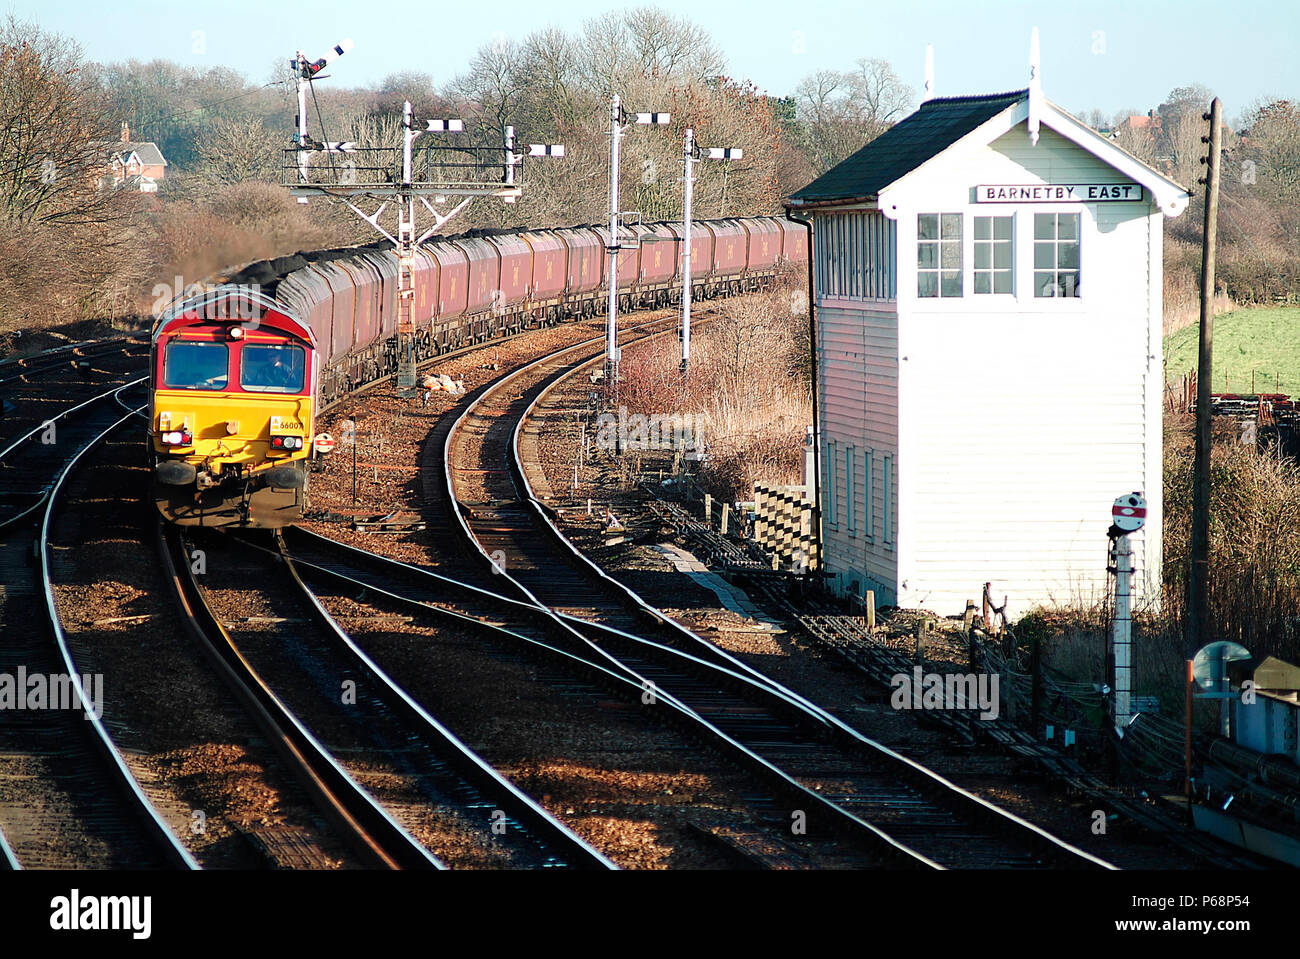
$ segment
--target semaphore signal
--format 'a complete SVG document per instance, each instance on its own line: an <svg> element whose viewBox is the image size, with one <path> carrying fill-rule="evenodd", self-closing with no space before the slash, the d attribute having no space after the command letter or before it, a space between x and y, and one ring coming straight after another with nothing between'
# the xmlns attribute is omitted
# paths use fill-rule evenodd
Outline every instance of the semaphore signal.
<svg viewBox="0 0 1300 959"><path fill-rule="evenodd" d="M684 173L683 260L682 325L681 337L682 349L680 369L684 377L688 372L690 355L690 329L692 298L691 273L691 242L693 211L694 164L701 159L701 151L695 142L693 129L687 129L684 136L683 157ZM739 148L708 148L704 153L705 158L712 160L729 160L742 158L743 150Z"/></svg>
<svg viewBox="0 0 1300 959"><path fill-rule="evenodd" d="M341 202L395 246L399 261L398 308L398 395L408 397L416 396L413 304L415 291L414 268L416 250L476 197L493 196L512 204L523 193L519 168L525 158L513 151L514 127L504 129L504 147L430 147L422 151L418 170L413 150L415 141L425 133L456 134L466 131L462 118L421 119L414 116L410 101L403 102L401 147L361 147L350 141L315 141L307 129L307 94L323 68L353 48L352 40L344 40L318 61L310 61L300 50L290 62L296 76L298 112L293 144L286 152L286 184L301 203L314 195ZM528 156L564 157L564 145L531 145ZM396 207L398 225L390 231L379 220L390 203ZM417 200L434 221L422 234L417 228ZM451 195L462 199L449 213L439 213L432 204L443 204ZM365 196L379 201L379 207L369 214L358 205ZM321 153L331 161L325 167L312 167L311 158ZM337 153L347 157L340 165L332 159ZM445 159L454 148L453 159Z"/></svg>

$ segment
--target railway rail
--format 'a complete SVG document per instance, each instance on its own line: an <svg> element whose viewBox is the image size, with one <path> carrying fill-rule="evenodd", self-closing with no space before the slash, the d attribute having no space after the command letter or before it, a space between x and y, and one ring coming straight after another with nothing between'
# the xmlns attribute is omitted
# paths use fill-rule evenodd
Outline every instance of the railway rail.
<svg viewBox="0 0 1300 959"><path fill-rule="evenodd" d="M842 828L869 831L883 850L924 866L1109 866L1105 863L971 794L851 729L824 711L679 626L585 559L559 532L534 494L520 452L520 435L529 412L548 388L598 360L571 349L537 360L497 382L468 405L449 430L444 447L445 475L453 521L483 569L496 571L502 584L530 603L607 627L596 639L591 627L564 622L594 656L694 719L715 745L797 794L815 797L815 807Z"/></svg>
<svg viewBox="0 0 1300 959"><path fill-rule="evenodd" d="M193 571L191 555L186 549L180 530L159 521L159 549L175 601L182 613L187 631L208 653L211 662L322 811L357 854L372 867L395 869L439 869L445 866L431 854L357 783L354 779L264 681L206 599Z"/></svg>
<svg viewBox="0 0 1300 959"><path fill-rule="evenodd" d="M791 575L777 572L742 551L737 545L675 503L649 491L652 510L688 545L739 574L750 595L849 666L884 688L891 688L891 677L911 670L916 663L902 654L870 641L861 618L847 615L834 606L816 601L793 602L790 595ZM1157 805L1119 791L1052 746L1035 740L1027 731L1005 722L988 723L961 709L925 712L925 719L942 727L947 734L963 742L984 742L1033 764L1050 778L1101 806L1112 810L1209 866L1226 869L1260 869L1261 861L1239 853L1187 825L1185 819Z"/></svg>
<svg viewBox="0 0 1300 959"><path fill-rule="evenodd" d="M287 529L284 539L296 563L309 579L335 583L369 603L379 602L421 617L434 617L501 640L506 647L523 648L531 658L569 675L577 675L588 683L587 697L612 693L632 709L645 709L645 685L613 666L578 638L579 621L556 615L529 602L510 598L473 584L350 546L305 530ZM762 759L741 749L739 765L764 775L777 789L745 795L764 820L760 830L737 824L733 831L731 853L743 849L746 856L765 845L778 847L778 857L785 868L807 868L807 863L772 835L790 832L790 809L802 806L826 813L809 832L813 839L832 840L834 832L820 827L841 817L816 794L770 768ZM833 858L856 867L880 864L883 859L927 865L873 830L846 820L835 824L850 831L864 830L855 840L857 851L834 850ZM661 708L690 739L707 742L718 735L689 710L667 699Z"/></svg>
<svg viewBox="0 0 1300 959"><path fill-rule="evenodd" d="M99 715L95 697L89 694L74 662L55 603L50 532L66 483L85 455L136 416L136 408L122 400L139 382L120 387L101 397L117 403L84 404L77 408L76 429L64 430L59 457L44 464L52 473L45 491L43 513L28 507L21 516L34 528L38 567L22 576L24 524L10 521L1 532L0 560L8 601L5 606L6 643L1 666L13 675L44 676L52 697L56 679L67 701L11 712L0 730L0 752L5 758L5 775L21 777L22 808L9 822L8 837L0 841L0 856L12 868L84 865L86 856L105 868L197 869L197 863L177 836L170 830L135 779ZM70 410L65 425L71 427L75 419Z"/></svg>
<svg viewBox="0 0 1300 959"><path fill-rule="evenodd" d="M126 347L140 333L127 333L122 335L68 344L26 356L6 359L0 362L0 387L7 383L23 380L34 374L40 375L51 371L77 367L84 362L90 362L126 352Z"/></svg>
<svg viewBox="0 0 1300 959"><path fill-rule="evenodd" d="M108 418L116 415L115 405L124 389L143 387L147 378L139 377L122 386L100 392L88 399L60 411L0 449L0 478L4 481L0 489L0 531L33 515L47 501L60 479L60 469L71 455L78 455L85 446L85 436L96 437Z"/></svg>
<svg viewBox="0 0 1300 959"><path fill-rule="evenodd" d="M351 800L351 820L375 819L367 809L375 805L414 842L418 833L440 866L451 862L437 847L440 842L459 857L458 864L558 869L609 869L614 865L493 770L423 708L363 652L312 591L277 536L274 555L261 553L257 539L240 537L240 554L214 553L211 536L205 552L208 563L219 563L230 581L233 566L240 566L238 581L257 579L256 593L273 598L277 627L259 642L250 628L225 627L209 602L203 632L220 639L223 658L231 660L260 702L274 707L277 727L287 730L299 752L310 755L318 778L331 784L330 793L338 797L345 779L370 797ZM336 692L340 676L355 684L355 696L343 710ZM197 587L187 582L187 592L210 593L216 586ZM182 556L172 544L173 566L180 569ZM382 865L400 865L400 858L391 855ZM341 811L333 808L331 818L339 821ZM282 669L275 660L291 664Z"/></svg>
<svg viewBox="0 0 1300 959"><path fill-rule="evenodd" d="M334 649L361 652L325 610L296 568L382 593L392 602L414 604L506 631L609 688L640 698L650 693L678 723L760 778L786 802L813 812L814 832L845 836L871 859L924 868L1059 865L1102 868L1108 865L959 788L858 733L811 703L678 625L589 562L564 538L534 491L520 448L528 415L551 388L599 359L591 339L537 360L469 395L435 430L427 450L442 454L444 484L430 484L427 506L441 507L446 532L461 535L464 548L494 584L489 591L474 586L441 577L442 600L419 599L384 586L372 565L381 559L370 553L364 560L313 562L295 555L308 534L296 529L279 543L281 562L321 630L332 633ZM341 809L337 804L348 772L336 763L306 772L336 804L332 818L367 823L357 841L375 864L426 868L443 864L409 836L397 841L391 831L405 832L373 799ZM547 834L535 864L608 868L610 863L571 833L479 759L464 757L478 782L498 791L517 831ZM177 592L196 634L210 638L223 672L237 673L240 654L216 615L206 608L175 530L161 536ZM390 682L385 708L424 728L425 737L437 722ZM244 676L245 699L268 713L279 703L265 684ZM29 502L0 519L0 533L53 497L42 490L28 490ZM292 733L279 726L283 748L306 755L311 734L300 724ZM463 439L472 430L478 433L477 465L465 465ZM428 585L435 573L407 566L401 575ZM742 847L754 860L767 861L751 839ZM546 841L558 849L573 839L566 854L547 857ZM359 666L372 679L384 675L373 662ZM465 477L475 476L478 485L466 496ZM5 451L9 452L36 435L35 429ZM497 586L521 599L499 595Z"/></svg>
<svg viewBox="0 0 1300 959"><path fill-rule="evenodd" d="M122 398L143 385L144 377L80 398L119 371L98 369L103 357L121 358L123 368L137 367L144 354L131 354L129 338L116 338L109 343L61 348L34 364L30 358L6 365L9 381L23 380L23 388L49 408L69 393L82 394L48 417L41 409L38 426L10 439L0 451L0 475L4 480L0 503L0 548L1 566L9 603L4 618L9 634L30 637L32 642L8 643L4 658L14 669L53 674L57 664L49 658L35 604L24 603L22 597L46 594L47 607L53 611L52 580L33 584L23 557L31 554L23 545L26 526L40 519L42 506L52 509L55 497L83 454L115 429L120 429L142 411L134 404L125 404ZM149 852L149 836L133 836L120 802L88 808L86 797L102 790L99 762L93 751L110 749L102 722L95 724L103 743L93 748L79 746L65 756L60 751L65 742L77 742L66 727L41 726L36 712L25 712L0 735L0 749L5 759L22 766L22 778L52 783L49 801L28 803L31 809L5 821L13 824L0 846L0 868L18 867L20 853L24 861L38 866L83 864L82 858L61 858L60 840L100 848L83 862L143 868L180 859ZM526 809L526 796L501 803L523 821L538 818ZM85 378L69 364L69 356L84 357L98 366ZM568 857L581 865L593 859L590 849ZM67 636L60 636L60 655L70 662ZM449 352L437 360L482 348L477 344ZM119 759L115 773L127 780L132 774ZM129 800L148 803L136 784ZM147 829L156 831L160 822L152 820ZM36 775L27 775L36 763L41 769ZM559 857L549 864L569 865ZM607 866L596 853L593 860ZM183 864L194 868L193 858Z"/></svg>
<svg viewBox="0 0 1300 959"><path fill-rule="evenodd" d="M611 861L571 831L489 765L427 711L354 642L303 579L287 549L282 532L275 534L277 551L296 588L320 626L330 635L349 675L363 674L389 709L401 717L414 736L427 745L437 765L446 767L449 774L445 790L460 797L463 814L470 815L489 809L494 816L483 822L485 829L490 822L499 828L492 833L507 836L516 857L541 868L615 869Z"/></svg>

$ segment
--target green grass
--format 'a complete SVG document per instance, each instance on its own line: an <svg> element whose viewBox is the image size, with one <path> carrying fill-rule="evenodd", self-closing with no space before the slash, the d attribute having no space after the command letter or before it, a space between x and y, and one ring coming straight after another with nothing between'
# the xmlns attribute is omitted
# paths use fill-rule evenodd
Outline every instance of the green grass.
<svg viewBox="0 0 1300 959"><path fill-rule="evenodd" d="M1213 392L1251 393L1253 371L1256 392L1280 392L1293 396L1300 394L1300 307L1242 309L1215 316L1213 327ZM1176 385L1184 374L1197 368L1199 325L1194 324L1169 335L1164 342L1166 380Z"/></svg>

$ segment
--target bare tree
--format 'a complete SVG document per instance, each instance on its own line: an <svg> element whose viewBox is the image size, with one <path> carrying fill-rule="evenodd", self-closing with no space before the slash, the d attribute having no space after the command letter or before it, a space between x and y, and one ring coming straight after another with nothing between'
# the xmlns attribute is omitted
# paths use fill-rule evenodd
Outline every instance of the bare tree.
<svg viewBox="0 0 1300 959"><path fill-rule="evenodd" d="M519 125L530 131L550 124L561 130L575 126L588 116L596 101L583 86L578 69L578 54L574 41L561 30L551 27L529 35L522 44L519 72L525 89L525 116L519 117Z"/></svg>
<svg viewBox="0 0 1300 959"><path fill-rule="evenodd" d="M912 90L901 81L888 62L877 59L859 59L851 71L822 70L805 77L796 90L796 115L805 150L816 174L824 172L878 136L905 115L913 100Z"/></svg>
<svg viewBox="0 0 1300 959"><path fill-rule="evenodd" d="M520 46L514 41L502 38L479 48L470 63L469 71L454 81L451 91L454 97L494 131L495 138L499 140L504 127L510 123L523 97L525 79L520 67L522 60Z"/></svg>
<svg viewBox="0 0 1300 959"><path fill-rule="evenodd" d="M1244 165L1240 171L1242 181L1255 180L1271 188L1279 201L1294 206L1300 203L1300 107L1288 100L1278 100L1258 106L1244 122L1248 130L1243 134L1242 163L1254 163L1255 169Z"/></svg>
<svg viewBox="0 0 1300 959"><path fill-rule="evenodd" d="M867 140L873 139L904 116L913 102L913 92L899 77L887 61L875 58L869 59L864 58L856 61L855 67L848 75L849 102Z"/></svg>
<svg viewBox="0 0 1300 959"><path fill-rule="evenodd" d="M195 173L203 182L225 184L261 181L278 183L284 139L278 132L269 131L261 119L246 116L235 118L221 118L204 128L199 138L197 152L201 162Z"/></svg>
<svg viewBox="0 0 1300 959"><path fill-rule="evenodd" d="M623 90L633 78L671 80L679 82L703 81L725 72L725 59L705 30L686 18L674 16L656 7L642 7L626 11L606 14L588 21L584 24L579 44L578 70L585 83L594 91L606 96L615 89Z"/></svg>
<svg viewBox="0 0 1300 959"><path fill-rule="evenodd" d="M721 74L725 68L725 59L704 29L685 18L675 17L656 7L642 7L627 12L624 16L628 38L642 74L646 76L700 81Z"/></svg>
<svg viewBox="0 0 1300 959"><path fill-rule="evenodd" d="M0 327L26 326L79 318L86 309L104 313L121 312L122 279L140 275L145 257L135 227L141 212L142 198L138 192L111 188L108 143L114 132L98 88L85 74L80 50L73 42L11 17L0 22Z"/></svg>
<svg viewBox="0 0 1300 959"><path fill-rule="evenodd" d="M82 81L80 48L64 38L42 33L33 24L20 23L12 16L0 26L0 215L19 223L46 222L67 225L97 223L129 213L113 192L100 189L100 181L107 174L108 155L104 144L110 139L111 122L92 85Z"/></svg>
<svg viewBox="0 0 1300 959"><path fill-rule="evenodd" d="M1200 138L1208 131L1203 116L1213 98L1213 92L1199 83L1174 89L1156 111L1160 121L1156 134L1157 158L1176 181L1194 189L1202 170L1200 159L1205 154L1205 147Z"/></svg>

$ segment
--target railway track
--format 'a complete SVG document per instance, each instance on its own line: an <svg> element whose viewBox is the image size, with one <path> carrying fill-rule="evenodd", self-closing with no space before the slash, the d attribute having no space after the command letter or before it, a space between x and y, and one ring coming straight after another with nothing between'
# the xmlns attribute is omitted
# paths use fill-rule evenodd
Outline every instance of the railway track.
<svg viewBox="0 0 1300 959"><path fill-rule="evenodd" d="M473 815L475 811L491 811L480 826L506 838L516 862L542 868L613 869L614 864L558 821L483 760L417 702L354 642L300 575L280 533L275 536L277 551L298 591L320 625L335 641L335 646L349 672L364 674L387 706L403 719L413 734L429 745L433 760L447 769L445 790L460 797L464 814Z"/></svg>
<svg viewBox="0 0 1300 959"><path fill-rule="evenodd" d="M42 425L59 412L147 371L148 342L126 336L107 343L94 342L61 348L57 351L0 363L0 447L34 427Z"/></svg>
<svg viewBox="0 0 1300 959"><path fill-rule="evenodd" d="M511 615L533 621L531 643L626 696L657 696L680 723L747 769L761 775L786 804L812 814L814 835L848 835L856 846L878 860L923 867L978 866L1105 865L1043 834L1025 833L1025 824L911 764L905 785L897 781L906 760L835 724L834 718L679 627L596 570L584 571L577 552L563 540L532 493L519 452L521 427L543 389L582 368L588 342L537 361L464 399L460 413L443 433L443 449L450 451L462 425L474 416L483 425L484 451L500 446L504 466L480 466L483 488L503 492L502 480L510 482L511 494L462 508L455 495L444 496L448 527L481 534L465 545L487 561L485 569L510 571L492 582L524 597L527 605L513 604ZM201 623L202 591L188 574L188 556L178 541L167 543L180 593L189 592L198 631L215 639L223 626L209 609L210 623ZM335 650L354 646L303 582L288 551L280 557L322 633L332 632ZM497 806L515 804L508 823L517 829L531 817L545 826L549 816L517 790ZM372 835L359 843L371 849L373 862L396 866L408 853L399 841L384 851ZM598 857L548 856L544 844L535 864L609 866ZM783 852L765 857L751 838L740 846L753 858L780 863ZM498 618L505 598L486 593L477 597ZM418 715L421 709L407 696L405 705L383 704L391 712ZM338 562L313 567L317 575L339 575ZM532 558L536 578L529 584L521 558ZM319 767L313 775L336 786L339 780ZM347 667L377 679L376 665ZM392 602L426 602L389 591ZM363 806L344 813L354 819L370 817ZM482 415L493 402L504 417ZM456 490L447 456L447 490ZM526 389L517 381L542 372ZM423 849L424 862L415 865L440 864ZM484 536L500 554L485 550ZM462 583L456 603L465 603ZM491 772L479 759L479 773ZM251 699L263 698L250 686Z"/></svg>
<svg viewBox="0 0 1300 959"><path fill-rule="evenodd" d="M150 803L98 714L102 703L78 673L55 603L50 532L65 484L83 457L137 414L122 398L136 383L110 392L115 404L82 405L75 429L64 429L60 457L44 464L53 470L44 499L44 511L28 508L22 517L34 528L38 566L34 570L25 563L27 523L11 522L0 533L0 562L6 594L3 612L6 640L0 659L0 672L30 680L22 694L41 687L29 685L32 678L43 677L51 698L40 709L30 698L25 709L8 711L0 732L0 766L11 796L6 839L0 843L0 852L12 868L85 867L149 869L196 869L197 863ZM60 703L53 702L56 682L60 689ZM63 420L71 428L72 413Z"/></svg>
<svg viewBox="0 0 1300 959"><path fill-rule="evenodd" d="M452 520L485 569L497 572L501 586L544 609L585 621L585 626L567 618L564 623L594 657L693 718L715 744L799 799L813 798L813 806L842 828L870 833L880 851L920 866L1104 867L1108 865L960 788L851 729L829 714L679 626L586 560L559 532L533 493L520 450L520 435L529 412L548 388L596 361L575 348L533 362L484 390L452 424L444 444L445 474Z"/></svg>
<svg viewBox="0 0 1300 959"><path fill-rule="evenodd" d="M273 713L278 733L309 759L316 778L329 785L328 796L317 791L331 820L362 823L371 841L357 839L354 846L396 848L399 854L375 857L382 866L413 865L403 847L419 842L422 855L438 864L502 868L610 868L612 864L496 773L427 712L362 651L308 587L292 558L283 550L273 557L242 546L257 544L258 537L241 538L239 551L219 546L217 536L203 539L207 564L221 567L222 576L209 573L202 588L189 575L184 589L203 622L200 627L268 713ZM235 603L228 597L218 605L227 615L238 606L271 613L251 619L260 625L221 622L213 594L233 592L232 586L243 594ZM174 568L188 569L176 530L169 530ZM345 677L355 695L339 695L340 677ZM398 843L393 825L405 836Z"/></svg>
<svg viewBox="0 0 1300 959"><path fill-rule="evenodd" d="M213 665L267 737L270 743L329 821L358 856L371 867L393 869L435 869L446 868L364 790L262 679L220 618L209 605L192 569L193 559L178 528L166 527L158 520L159 550L176 604L181 611L186 630L203 647Z"/></svg>
<svg viewBox="0 0 1300 959"><path fill-rule="evenodd" d="M892 689L891 677L912 670L915 661L894 650L868 640L860 617L846 616L840 608L808 598L797 605L790 597L791 576L774 571L674 502L660 498L651 490L646 491L654 498L650 507L663 523L673 528L682 541L739 574L748 593L808 638L884 689ZM982 742L1033 764L1045 775L1102 808L1109 808L1208 866L1224 869L1259 869L1262 863L1189 826L1183 817L1114 788L1083 767L1078 760L1034 739L1028 732L1007 722L988 723L961 709L925 712L924 719L938 725L949 735L964 743Z"/></svg>
<svg viewBox="0 0 1300 959"><path fill-rule="evenodd" d="M70 344L27 356L0 361L0 387L7 383L20 381L33 374L39 375L52 371L78 367L83 364L125 353L128 344L138 337L140 333L129 333L124 335Z"/></svg>
<svg viewBox="0 0 1300 959"><path fill-rule="evenodd" d="M6 638L0 669L11 674L53 675L57 668L36 605L43 593L47 609L54 609L48 540L44 546L46 581L32 580L27 527L41 519L43 506L52 509L55 496L82 456L113 429L124 430L134 414L121 398L143 385L144 376L107 390L102 385L122 376L118 368L137 368L147 354L133 353L126 338L102 344L76 345L39 357L0 365L7 394L21 389L22 417L10 405L4 422L11 426L25 419L24 430L0 446L0 568L7 606L0 607ZM156 813L143 830L129 824L131 803L148 804L136 780L126 801L94 803L86 798L104 790L101 764L111 743L102 723L94 723L101 743L80 742L83 726L40 722L41 712L7 713L4 731L0 731L0 776L13 777L45 790L45 796L19 795L16 814L0 816L11 827L0 843L0 869L21 862L39 867L93 865L105 867L147 868L181 861L177 854L151 852L149 832L161 826ZM303 850L303 836L288 836L290 862L318 861ZM248 835L260 849L277 841L271 830ZM126 784L133 774L119 758L114 773ZM71 662L67 636L60 634L61 660ZM92 365L90 371L74 369L74 356ZM194 868L192 857L183 864Z"/></svg>
<svg viewBox="0 0 1300 959"><path fill-rule="evenodd" d="M78 454L87 444L87 438L93 438L121 412L119 398L124 389L144 386L146 377L129 380L124 386L111 388L61 410L0 448L0 531L33 516L48 499L60 476L60 470L72 454Z"/></svg>
<svg viewBox="0 0 1300 959"><path fill-rule="evenodd" d="M833 769L825 751L816 746L818 733L775 718L776 710L755 706L752 700L765 701L774 694L767 687L755 688L752 680L607 627L570 616L552 614L527 601L503 596L475 585L343 544L304 530L290 530L284 536L299 564L314 577L331 580L414 613L435 613L483 628L503 631L555 659L567 660L570 666L635 702L645 703L645 683L615 668L592 648L592 643L607 647L620 641L641 649L652 648L653 656L685 663L683 670L700 674L693 680L695 709L671 709L680 725L698 726L698 715L738 738L745 736L759 739L771 749L784 749L787 764L815 764L816 785L826 788L839 774L840 798L847 801L853 794L843 792L843 776L862 776L862 767ZM788 832L790 811L801 806L819 813L816 838L823 841L853 826L823 801L818 788L811 790L775 771L759 756L741 750L742 764L770 780L776 778ZM877 782L874 796L884 804L912 804L914 815L924 811L923 787L881 788ZM973 834L969 848L963 847L960 859L950 858L950 863L988 866L998 861L997 851ZM931 803L929 821L912 823L918 830L934 829L952 821ZM644 662L646 672L656 673L655 663L648 657ZM748 691L749 697L729 692L735 688ZM745 845L752 850L756 843L752 836ZM588 637L593 643L577 642L578 636ZM871 846L882 839L872 832ZM905 856L900 849L886 851Z"/></svg>
<svg viewBox="0 0 1300 959"><path fill-rule="evenodd" d="M285 545L308 580L333 585L343 594L367 604L406 613L419 620L448 623L484 636L507 649L520 651L547 669L557 696L570 695L606 701L612 693L621 711L642 715L647 705L645 685L615 668L579 637L581 622L469 583L344 544L305 530L293 529L285 531ZM791 810L803 807L824 812L803 835L826 848L817 851L822 861L850 867L878 866L889 860L926 866L871 828L835 813L818 795L774 770L760 757L743 749L733 752L724 746L727 759L749 774L743 799L752 809L752 822L735 822L725 829L709 830L706 840L732 856L762 859L768 867L810 868L806 853L785 840L791 836ZM666 698L656 709L697 746L712 744L719 734L689 710Z"/></svg>

